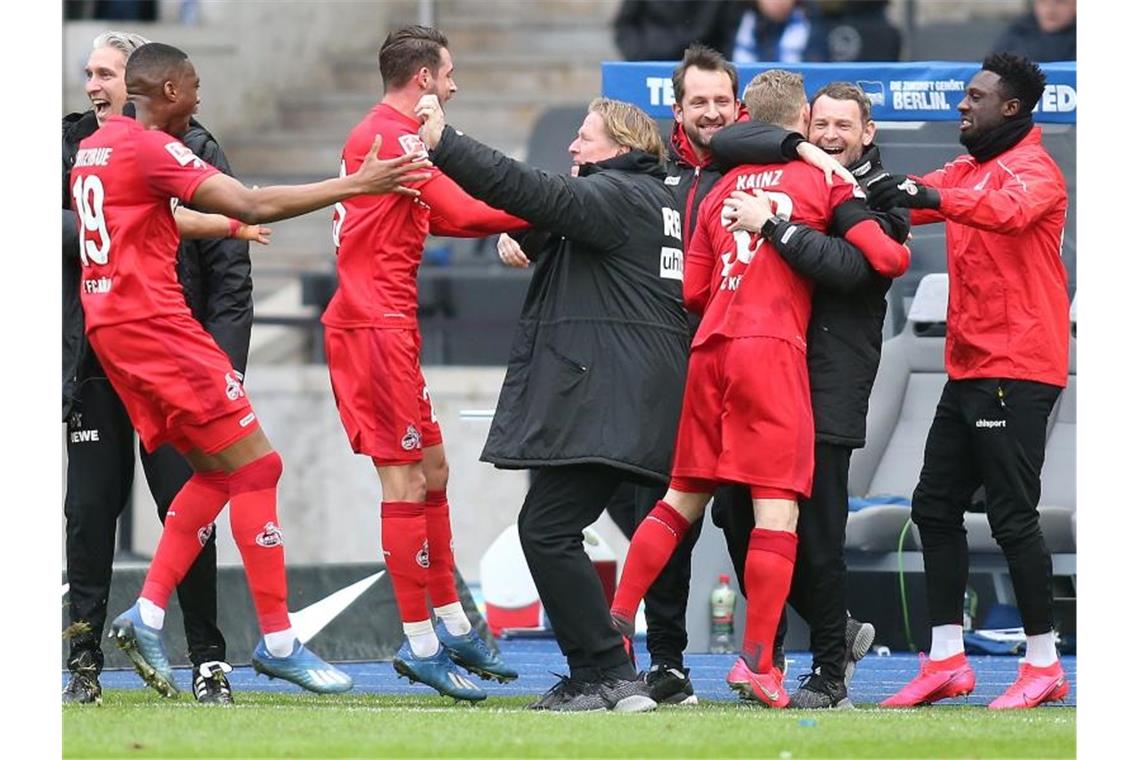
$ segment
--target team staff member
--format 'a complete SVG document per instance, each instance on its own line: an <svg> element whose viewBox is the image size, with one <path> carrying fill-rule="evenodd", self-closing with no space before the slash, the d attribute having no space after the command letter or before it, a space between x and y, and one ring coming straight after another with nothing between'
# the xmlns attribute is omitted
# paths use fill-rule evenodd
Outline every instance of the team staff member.
<svg viewBox="0 0 1140 760"><path fill-rule="evenodd" d="M112 31L97 36L86 69L86 92L94 108L63 117L64 296L63 413L67 428L66 552L71 623L85 622L85 631L71 637L68 667L72 675L63 695L64 702L88 703L99 700L103 654L99 643L105 623L117 521L129 499L134 473L134 430L125 409L84 336L84 320L79 298L80 256L69 178L79 141L89 136L111 116L121 114L127 97L124 74L129 53L148 41L136 34ZM177 275L191 312L226 352L237 371L245 371L253 312L248 241L235 239L184 241L177 253ZM232 703L224 638L216 623L216 553L214 532L210 529L202 552L178 588L193 674L193 691L198 702ZM171 501L192 473L170 445L149 452L140 447L139 455L161 520L165 520ZM181 139L197 155L226 174L231 174L227 159L213 136L193 118Z"/></svg>
<svg viewBox="0 0 1140 760"><path fill-rule="evenodd" d="M987 517L1006 559L1028 642L1017 680L989 705L993 709L1028 708L1064 698L1070 690L1055 649L1052 619L1052 563L1041 532L1037 513L1048 416L1067 381L1069 312L1066 272L1059 253L1068 203L1063 175L1042 144L1041 129L1033 125L1032 112L1044 90L1045 78L1037 65L1024 57L1001 53L988 56L968 84L960 104L960 141L969 153L922 177L888 176L871 185L869 201L882 208L909 207L915 224L945 222L950 289L947 318L946 363L948 378L927 438L923 468L912 501L912 515L921 535L932 637L930 658L920 660L920 674L882 705L909 706L972 692L976 678L964 655L961 604L970 564L962 514L979 485L985 485Z"/></svg>
<svg viewBox="0 0 1140 760"><path fill-rule="evenodd" d="M582 529L597 520L618 485L630 478L659 483L666 481L684 380L688 333L681 298L681 219L665 181L664 146L653 120L630 104L601 98L593 101L570 149L576 176L554 176L522 165L444 126L441 110L431 99L421 101L422 132L436 166L474 196L519 217L549 234L533 275L510 356L507 373L482 459L504 468L536 471L518 520L520 538L533 578L571 672L534 706L539 709L640 711L656 707L644 681L638 680L620 634L612 627L600 582L582 547Z"/></svg>
<svg viewBox="0 0 1140 760"><path fill-rule="evenodd" d="M843 218L842 233L864 251L877 269L891 276L905 270L910 255L906 248L886 236L870 216L857 187L845 182L828 187L820 174L797 163L780 170L770 164L742 165L725 174L701 204L697 229L686 256L684 283L685 306L702 316L690 359L670 489L635 533L611 610L616 626L628 632L639 602L691 524L700 517L718 483L745 483L750 488L757 527L751 536L745 571L748 598L743 653L728 675L729 684L776 708L788 705L781 669L773 664L773 639L791 581L796 552L796 497L812 493L813 429L805 356L812 284L766 248L767 228L760 238L739 226L738 214L745 190L763 189L770 194L782 217L824 231L833 218ZM805 132L809 113L802 76L774 68L755 77L743 95L750 117Z"/></svg>
<svg viewBox="0 0 1140 760"><path fill-rule="evenodd" d="M797 531L800 543L789 601L810 625L813 672L790 698L790 706L800 708L848 707L848 671L873 642L874 626L848 618L846 609L844 546L848 504L848 471L852 451L865 445L867 406L880 358L886 294L893 280L874 271L858 249L843 240L800 226L787 235L791 225L776 219L768 241L792 267L815 282L807 341L807 361L816 439L812 495L800 503ZM812 99L808 138L848 167L863 185L886 173L881 164L869 102L861 89L851 83L835 82L820 89ZM744 162L775 162L794 159L802 136L771 125L745 122L719 133L712 144L718 162L728 167ZM747 504L725 499L714 504L714 517L722 528L739 578L742 574L753 520ZM904 208L876 214L882 226L897 241L904 242L909 232L909 214ZM741 208L753 211L744 227L759 231L771 216L769 203L744 198ZM775 648L782 649L783 624ZM745 503L746 492L734 500Z"/></svg>

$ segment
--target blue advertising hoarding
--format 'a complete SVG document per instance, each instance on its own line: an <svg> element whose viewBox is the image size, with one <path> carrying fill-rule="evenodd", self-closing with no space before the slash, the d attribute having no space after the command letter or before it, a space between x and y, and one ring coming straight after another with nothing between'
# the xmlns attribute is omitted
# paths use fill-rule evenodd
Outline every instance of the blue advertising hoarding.
<svg viewBox="0 0 1140 760"><path fill-rule="evenodd" d="M866 92L871 102L873 119L884 121L954 121L959 118L956 107L970 78L979 70L979 64L968 62L933 62L888 63L772 64L759 63L738 65L741 91L755 75L769 68L782 68L802 73L809 96L829 81L853 81ZM655 118L668 118L672 116L673 92L671 78L676 62L602 62L602 92L604 96L636 104ZM1036 121L1043 123L1076 123L1076 62L1040 63L1047 80L1046 89L1035 112Z"/></svg>

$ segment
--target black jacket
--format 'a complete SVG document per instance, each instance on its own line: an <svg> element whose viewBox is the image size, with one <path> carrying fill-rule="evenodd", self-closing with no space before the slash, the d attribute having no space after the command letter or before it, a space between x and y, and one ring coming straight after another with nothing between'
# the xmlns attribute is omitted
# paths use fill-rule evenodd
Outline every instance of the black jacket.
<svg viewBox="0 0 1140 760"><path fill-rule="evenodd" d="M1047 62L1076 60L1077 35L1075 22L1069 26L1054 33L1046 33L1041 30L1033 14L1029 13L1013 22L1002 34L993 46L993 52L1007 52L1025 56L1036 62Z"/></svg>
<svg viewBox="0 0 1140 760"><path fill-rule="evenodd" d="M253 315L251 268L247 242L231 239L186 241L180 245L177 255L178 276L192 313L226 353L236 370L245 373ZM84 336L84 318L79 296L81 273L78 234L69 185L70 173L79 142L96 131L97 124L93 111L66 115L63 120L63 387L63 418L69 415L80 383L91 377L105 377L104 372ZM214 137L194 119L182 140L199 157L227 174L232 174L228 161Z"/></svg>
<svg viewBox="0 0 1140 760"><path fill-rule="evenodd" d="M808 368L817 441L859 449L865 444L868 401L879 363L886 306L885 296L892 280L876 273L856 247L841 238L828 236L799 224L790 236L784 235L794 226L784 222L778 226L771 243L793 268L816 282L808 331ZM780 128L748 121L719 131L712 141L713 158L726 170L738 164L783 162L795 156L794 146L803 138ZM909 233L909 212L902 208L875 214L886 232L901 243ZM851 171L862 184L883 172L877 147L871 144Z"/></svg>
<svg viewBox="0 0 1140 760"><path fill-rule="evenodd" d="M430 159L475 198L519 217L550 233L534 271L516 330L492 426L481 459L507 469L586 463L608 464L648 480L667 482L684 385L689 335L681 299L681 239L668 231L679 223L673 195L664 183L665 169L653 156L637 151L581 168L580 177L555 176L519 163L447 127Z"/></svg>

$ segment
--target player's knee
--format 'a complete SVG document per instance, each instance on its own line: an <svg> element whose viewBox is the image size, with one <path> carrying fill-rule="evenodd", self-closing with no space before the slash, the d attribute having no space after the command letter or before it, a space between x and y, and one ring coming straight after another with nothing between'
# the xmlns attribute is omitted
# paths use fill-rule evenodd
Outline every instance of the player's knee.
<svg viewBox="0 0 1140 760"><path fill-rule="evenodd" d="M424 467L424 472L426 483L426 489L429 491L442 491L446 490L449 476L449 466L445 458L440 461Z"/></svg>
<svg viewBox="0 0 1140 760"><path fill-rule="evenodd" d="M275 489L283 473L283 460L275 450L270 452L251 462L240 467L232 472L229 479L231 493Z"/></svg>

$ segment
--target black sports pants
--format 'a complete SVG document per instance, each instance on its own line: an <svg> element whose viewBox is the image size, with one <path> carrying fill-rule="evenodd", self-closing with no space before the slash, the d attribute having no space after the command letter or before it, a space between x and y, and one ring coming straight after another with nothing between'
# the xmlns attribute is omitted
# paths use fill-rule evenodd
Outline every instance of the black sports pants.
<svg viewBox="0 0 1140 760"><path fill-rule="evenodd" d="M106 378L90 378L81 384L67 431L67 488L65 499L67 574L71 623L86 621L90 632L71 638L69 667L74 668L78 657L85 651L93 655L97 669L102 670L103 658L100 644L106 620L117 521L129 499L134 475L134 431L124 406ZM225 640L217 627L216 558L216 538L212 535L177 590L184 621L190 659L194 664L225 659ZM158 509L160 520L164 520L171 502L191 474L190 466L171 446L163 446L151 454L138 447L147 480Z"/></svg>
<svg viewBox="0 0 1140 760"><path fill-rule="evenodd" d="M518 518L518 528L521 545L541 600L573 677L594 680L605 670L630 679L634 674L620 634L613 626L600 580L584 549L582 531L598 519L616 490L629 474L608 465L585 464L546 467L534 470L531 484Z"/></svg>
<svg viewBox="0 0 1140 760"><path fill-rule="evenodd" d="M846 568L844 551L848 510L848 476L852 448L818 441L815 445L815 462L812 497L799 501L799 515L797 524L798 546L794 573L788 601L809 626L813 664L829 679L842 680L844 673L846 613ZM726 542L740 586L744 590L744 566L754 518L749 491L745 486L731 486L718 490L714 504L714 522L724 529ZM781 651L786 628L786 614L776 635L775 649Z"/></svg>
<svg viewBox="0 0 1140 760"><path fill-rule="evenodd" d="M675 668L683 668L683 653L688 643L686 616L690 588L692 552L701 532L703 520L693 525L648 591L645 600L646 620L648 628L647 645L652 663ZM607 509L628 538L666 493L667 486L623 483L610 500ZM629 513L629 521L620 519Z"/></svg>
<svg viewBox="0 0 1140 760"><path fill-rule="evenodd" d="M1026 635L1042 634L1052 630L1052 564L1039 526L1038 507L1048 417L1061 391L1059 387L1028 381L993 379L947 381L927 438L921 476L912 501L912 517L921 534L931 626L962 623L962 600L968 581L968 550L963 515L979 485L984 486L986 511L993 536L1005 554Z"/></svg>

